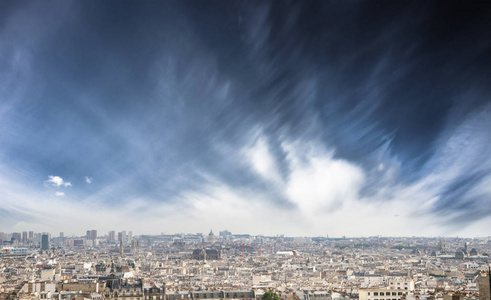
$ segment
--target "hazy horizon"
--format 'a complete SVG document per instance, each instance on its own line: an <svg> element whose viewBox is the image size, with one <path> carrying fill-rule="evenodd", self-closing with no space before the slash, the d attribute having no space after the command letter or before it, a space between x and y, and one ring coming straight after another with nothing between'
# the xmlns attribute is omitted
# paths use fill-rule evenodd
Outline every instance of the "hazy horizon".
<svg viewBox="0 0 491 300"><path fill-rule="evenodd" d="M95 228L100 232L131 230L135 233L207 232L211 229L269 235L308 236L491 236L491 11L489 3L468 2L360 1L257 2L227 1L101 2L76 1L8 1L0 4L0 232L29 231L74 234Z"/></svg>

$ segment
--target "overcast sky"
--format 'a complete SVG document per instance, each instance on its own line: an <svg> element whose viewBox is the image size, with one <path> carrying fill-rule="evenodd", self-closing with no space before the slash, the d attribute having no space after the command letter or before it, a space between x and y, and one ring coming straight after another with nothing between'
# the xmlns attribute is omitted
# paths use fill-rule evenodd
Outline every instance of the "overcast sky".
<svg viewBox="0 0 491 300"><path fill-rule="evenodd" d="M340 236L486 236L491 235L491 14L489 3L441 1L263 1L1 1L0 6L0 231L7 232L30 230L82 235L89 229L97 229L100 235L110 230L133 230L134 234L148 234L229 230L233 233Z"/></svg>

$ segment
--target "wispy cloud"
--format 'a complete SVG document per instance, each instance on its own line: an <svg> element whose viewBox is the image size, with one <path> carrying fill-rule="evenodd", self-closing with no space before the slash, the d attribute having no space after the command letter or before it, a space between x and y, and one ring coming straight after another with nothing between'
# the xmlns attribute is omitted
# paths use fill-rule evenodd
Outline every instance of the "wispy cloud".
<svg viewBox="0 0 491 300"><path fill-rule="evenodd" d="M114 8L101 2L97 15L83 3L60 3L44 13L42 5L32 2L12 6L1 12L7 22L0 34L0 145L0 205L12 218L0 218L0 225L17 230L50 226L56 230L54 219L70 225L72 230L98 220L107 220L99 229L108 231L111 226L132 226L134 230L151 232L163 226L178 232L220 227L253 233L350 234L482 234L490 223L491 167L490 155L490 100L485 71L491 69L483 58L491 43L477 16L467 27L449 32L437 24L448 24L447 11L435 10L430 3L424 16L412 6L389 6L381 15L378 9L339 2L327 4L249 3L207 9L168 2L138 4L144 14L134 14L123 20L120 15L112 15L122 26L92 26L105 23ZM462 44L470 34L481 42ZM119 50L110 60L103 54ZM84 35L84 43L70 37ZM459 53L459 60L448 60L455 53ZM56 214L57 218L44 219L46 214ZM128 46L128 36L138 49ZM366 22L377 15L378 22ZM56 61L49 53L58 53Z"/></svg>

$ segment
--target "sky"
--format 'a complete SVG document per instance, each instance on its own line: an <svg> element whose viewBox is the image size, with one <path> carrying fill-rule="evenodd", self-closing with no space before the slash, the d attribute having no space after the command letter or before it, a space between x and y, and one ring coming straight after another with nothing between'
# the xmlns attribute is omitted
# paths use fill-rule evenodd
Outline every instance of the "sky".
<svg viewBox="0 0 491 300"><path fill-rule="evenodd" d="M228 230L234 233L298 236L491 236L491 4L479 1L78 1L1 1L0 6L0 232L32 231L84 235L88 229L97 229L100 236L111 230L132 230L134 234L191 233Z"/></svg>

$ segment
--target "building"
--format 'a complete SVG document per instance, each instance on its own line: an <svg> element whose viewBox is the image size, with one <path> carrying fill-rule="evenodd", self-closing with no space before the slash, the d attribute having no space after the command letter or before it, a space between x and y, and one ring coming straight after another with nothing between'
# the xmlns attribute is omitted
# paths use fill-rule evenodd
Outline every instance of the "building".
<svg viewBox="0 0 491 300"><path fill-rule="evenodd" d="M83 293L99 293L99 284L100 283L95 280L88 282L61 282L57 284L57 290L60 291L80 291Z"/></svg>
<svg viewBox="0 0 491 300"><path fill-rule="evenodd" d="M488 270L488 273L482 272L479 277L479 299L491 299L491 293L490 289L491 283L491 270Z"/></svg>
<svg viewBox="0 0 491 300"><path fill-rule="evenodd" d="M123 244L124 245L128 244L127 243L127 238L126 231L122 231L121 234L121 241Z"/></svg>
<svg viewBox="0 0 491 300"><path fill-rule="evenodd" d="M407 296L409 292L404 290L384 289L363 289L359 290L359 300L401 300L401 298L407 298Z"/></svg>
<svg viewBox="0 0 491 300"><path fill-rule="evenodd" d="M219 232L219 236L224 237L233 235L231 233L231 232L227 230L224 230Z"/></svg>
<svg viewBox="0 0 491 300"><path fill-rule="evenodd" d="M24 244L28 242L28 235L27 231L23 231L25 232L22 232L22 243L24 243Z"/></svg>
<svg viewBox="0 0 491 300"><path fill-rule="evenodd" d="M211 244L215 243L215 238L214 234L212 230L210 230L210 232L206 238L206 242Z"/></svg>
<svg viewBox="0 0 491 300"><path fill-rule="evenodd" d="M192 254L192 258L198 260L217 260L221 258L221 252L220 250L212 249L195 249Z"/></svg>
<svg viewBox="0 0 491 300"><path fill-rule="evenodd" d="M5 247L1 249L0 250L0 257L24 257L29 255L30 253L28 249L26 248L17 248L9 247Z"/></svg>
<svg viewBox="0 0 491 300"><path fill-rule="evenodd" d="M414 282L414 280L410 279L391 279L390 281L389 279L388 285L389 289L396 290L404 290L408 291L413 292L415 287Z"/></svg>
<svg viewBox="0 0 491 300"><path fill-rule="evenodd" d="M108 237L108 241L115 241L115 231L109 231Z"/></svg>
<svg viewBox="0 0 491 300"><path fill-rule="evenodd" d="M42 235L41 246L41 250L49 250L50 246L49 248L49 236L48 234L44 234Z"/></svg>
<svg viewBox="0 0 491 300"><path fill-rule="evenodd" d="M143 283L141 279L137 279L132 282L119 278L115 276L109 276L106 282L105 287L103 291L103 298L113 298L133 300L140 299L144 297Z"/></svg>

